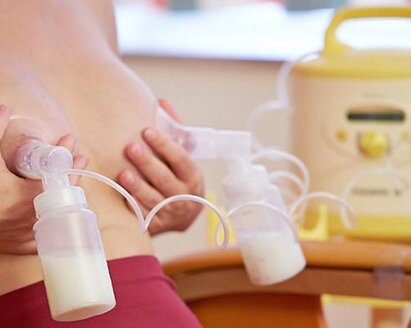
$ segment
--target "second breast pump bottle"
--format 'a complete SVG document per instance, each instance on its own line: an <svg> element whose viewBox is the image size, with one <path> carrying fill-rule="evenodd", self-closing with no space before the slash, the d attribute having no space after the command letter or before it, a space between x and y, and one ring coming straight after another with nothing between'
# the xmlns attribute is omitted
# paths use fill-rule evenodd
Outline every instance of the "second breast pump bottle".
<svg viewBox="0 0 411 328"><path fill-rule="evenodd" d="M267 285L287 280L305 269L306 261L294 227L278 188L271 183L265 167L261 165L252 165L248 159L237 159L229 162L229 174L223 179L222 184L227 203L228 212L226 217L231 220L247 272L251 282L257 285Z"/></svg>
<svg viewBox="0 0 411 328"><path fill-rule="evenodd" d="M175 122L162 108L158 108L156 122L157 128L183 146L194 159L222 160L226 162L229 173L222 182L223 190L225 195L227 212L225 219L230 219L235 232L247 272L252 283L259 285L266 285L276 283L290 278L304 269L306 262L294 227L278 188L272 184L264 166L252 164L252 138L250 133L246 131L215 130L211 128L185 127Z"/></svg>

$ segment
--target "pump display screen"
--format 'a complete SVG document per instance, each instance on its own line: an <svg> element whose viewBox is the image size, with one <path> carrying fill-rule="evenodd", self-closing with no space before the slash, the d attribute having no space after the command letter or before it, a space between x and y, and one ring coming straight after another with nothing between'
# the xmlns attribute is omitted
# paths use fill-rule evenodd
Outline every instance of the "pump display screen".
<svg viewBox="0 0 411 328"><path fill-rule="evenodd" d="M390 107L386 106L368 106L366 107L359 107L353 108L347 111L346 116L348 121L368 121L391 122L401 122L405 121L406 115L404 111L397 108Z"/></svg>

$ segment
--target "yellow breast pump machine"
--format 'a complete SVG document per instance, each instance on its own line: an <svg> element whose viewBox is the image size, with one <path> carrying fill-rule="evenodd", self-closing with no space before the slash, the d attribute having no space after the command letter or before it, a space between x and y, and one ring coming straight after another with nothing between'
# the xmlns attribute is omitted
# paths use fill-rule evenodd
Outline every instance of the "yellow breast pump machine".
<svg viewBox="0 0 411 328"><path fill-rule="evenodd" d="M339 40L337 32L341 24L349 20L365 18L396 18L411 19L411 7L352 7L337 11L325 34L323 50L316 54L310 54L283 67L280 84L280 101L276 107L291 109L291 150L307 165L311 175L311 188L323 190L340 195L352 206L356 214L356 228L347 230L339 223L337 210L329 212L329 233L355 237L400 240L411 240L411 51L404 49L353 49ZM318 215L317 208L312 206L307 209L307 218L314 226Z"/></svg>

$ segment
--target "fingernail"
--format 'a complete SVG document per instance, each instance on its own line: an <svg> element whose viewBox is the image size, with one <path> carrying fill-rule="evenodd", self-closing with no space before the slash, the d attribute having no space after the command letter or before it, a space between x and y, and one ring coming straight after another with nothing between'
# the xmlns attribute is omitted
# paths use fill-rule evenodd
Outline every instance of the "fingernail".
<svg viewBox="0 0 411 328"><path fill-rule="evenodd" d="M69 134L65 136L68 146L68 148L73 154L75 140L73 135Z"/></svg>
<svg viewBox="0 0 411 328"><path fill-rule="evenodd" d="M149 128L144 131L144 137L149 140L151 141L155 139L158 135L157 131L153 129Z"/></svg>
<svg viewBox="0 0 411 328"><path fill-rule="evenodd" d="M87 167L90 161L89 157L85 156L84 157L82 160L82 162L83 168Z"/></svg>
<svg viewBox="0 0 411 328"><path fill-rule="evenodd" d="M130 172L128 171L124 173L123 178L126 184L133 184L134 182L134 175Z"/></svg>
<svg viewBox="0 0 411 328"><path fill-rule="evenodd" d="M130 152L131 150L131 155L134 157L138 157L142 155L143 153L143 148L142 146L138 144L135 144L131 147Z"/></svg>
<svg viewBox="0 0 411 328"><path fill-rule="evenodd" d="M75 140L75 137L71 134L67 134L67 137L71 144L72 142L74 145Z"/></svg>

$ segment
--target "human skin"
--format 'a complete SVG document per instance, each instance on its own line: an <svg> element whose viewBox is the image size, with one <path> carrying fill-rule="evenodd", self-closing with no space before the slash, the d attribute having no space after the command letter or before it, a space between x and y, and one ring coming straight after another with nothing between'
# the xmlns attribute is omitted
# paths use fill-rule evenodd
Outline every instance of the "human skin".
<svg viewBox="0 0 411 328"><path fill-rule="evenodd" d="M203 191L203 181L200 172L183 147L179 144L172 141L160 132L150 128L142 130L142 137L146 145L140 142L134 142L128 145L125 151L130 162L137 168L138 172L126 169L119 174L119 181L137 200L145 215L157 204L165 198L178 194L192 194L201 195ZM201 209L198 203L186 201L178 201L165 207L158 214L149 226L150 235L155 235L159 233L172 230L183 231L188 228ZM181 118L168 101L160 99L159 104L167 113L177 121L181 123Z"/></svg>
<svg viewBox="0 0 411 328"><path fill-rule="evenodd" d="M35 137L51 144L61 144L71 148L75 154L85 154L89 160L88 168L114 179L123 177L128 174L139 178L140 188L134 183L125 185L141 203L146 212L152 205L146 195L156 193L156 201L173 193L170 182L174 182L174 192L202 193L201 174L181 148L154 130L144 130L154 124L154 112L158 105L157 99L143 81L122 62L118 54L112 4L106 0L61 0L57 1L39 0L24 1L0 0L0 104L6 104L14 118L8 123L7 112L1 112L0 119L5 131L0 143L0 148L4 165L0 170L0 178L2 185L0 203L0 241L2 237L1 228L9 218L3 214L19 203L24 214L19 215L26 235L21 245L2 249L0 244L0 295L41 280L42 274L32 237L27 234L35 220L30 200L39 190L39 182L27 181L17 177L13 169L13 156L22 138ZM136 217L127 207L119 194L98 182L88 178L82 178L79 183L85 190L90 208L96 212L107 258L111 259L144 254L154 254L149 233L141 233ZM188 226L198 212L199 208L176 203L174 207L160 214L151 228L153 234L172 229L182 230ZM135 157L132 150L137 145L144 148L144 156ZM16 188L16 178L25 187L14 193L7 192ZM67 145L66 135L73 135L77 144ZM178 174L181 164L189 168L185 176ZM77 163L81 167L86 165L87 159L81 156L83 162ZM154 178L160 169L162 180ZM156 138L150 140L150 133L158 134ZM179 214L183 219L178 221Z"/></svg>

